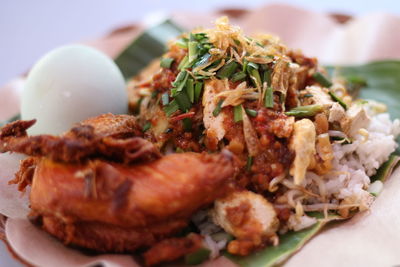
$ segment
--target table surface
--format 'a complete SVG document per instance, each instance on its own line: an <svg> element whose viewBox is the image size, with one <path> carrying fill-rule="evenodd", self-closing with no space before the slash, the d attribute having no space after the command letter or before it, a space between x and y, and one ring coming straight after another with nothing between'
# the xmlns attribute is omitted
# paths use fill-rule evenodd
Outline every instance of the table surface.
<svg viewBox="0 0 400 267"><path fill-rule="evenodd" d="M0 85L4 84L11 79L22 73L26 72L39 57L51 49L64 44L97 37L106 33L111 29L120 25L139 21L152 12L167 12L181 10L187 10L205 12L218 8L229 7L240 7L253 8L268 3L282 2L322 12L335 12L353 15L362 15L374 12L383 11L400 15L400 2L393 0L382 0L378 1L368 0L338 0L332 1L305 0L281 1L247 0L245 7L242 0L227 0L219 1L209 0L193 1L181 0L170 1L158 0L138 1L126 0L116 0L112 1L106 0L71 0L67 1L55 0L37 0L33 1L15 0L2 0L0 4L0 36L2 36L0 46ZM0 241L0 266L12 267L23 266L14 260L9 255L4 245Z"/></svg>

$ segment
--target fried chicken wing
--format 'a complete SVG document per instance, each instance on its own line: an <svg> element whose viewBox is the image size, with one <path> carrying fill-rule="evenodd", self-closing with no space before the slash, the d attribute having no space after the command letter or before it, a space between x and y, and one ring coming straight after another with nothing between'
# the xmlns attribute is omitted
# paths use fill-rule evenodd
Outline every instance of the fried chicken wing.
<svg viewBox="0 0 400 267"><path fill-rule="evenodd" d="M72 244L100 251L132 251L141 247L147 247L166 237L170 236L187 225L188 220L196 210L210 204L217 198L230 192L232 186L230 182L234 176L234 170L231 156L223 153L214 155L189 153L169 155L149 163L128 166L117 163L112 163L101 160L92 160L84 164L58 163L48 159L41 159L36 164L36 169L33 176L30 196L31 208L36 215L43 216L42 224L44 229L68 244Z"/></svg>
<svg viewBox="0 0 400 267"><path fill-rule="evenodd" d="M137 161L147 161L159 158L160 154L157 148L150 142L136 135L141 133L135 125L135 119L131 119L131 116L106 114L99 117L87 120L79 124L68 132L61 136L42 135L34 136L28 136L26 130L35 123L35 120L29 121L16 121L5 126L0 132L0 152L5 152L9 151L21 153L31 156L44 156L55 161L70 162L78 162L92 158L102 158L118 162L129 163Z"/></svg>
<svg viewBox="0 0 400 267"><path fill-rule="evenodd" d="M229 190L230 186L229 182L234 173L230 156L223 154L207 155L209 154L183 153L181 154L171 154L153 162L129 166L98 160L93 160L83 164L74 164L58 163L48 159L43 159L38 162L34 174L30 198L32 209L42 214L58 214L83 221L97 221L124 227L140 227L170 219L186 219L198 208L209 203Z"/></svg>

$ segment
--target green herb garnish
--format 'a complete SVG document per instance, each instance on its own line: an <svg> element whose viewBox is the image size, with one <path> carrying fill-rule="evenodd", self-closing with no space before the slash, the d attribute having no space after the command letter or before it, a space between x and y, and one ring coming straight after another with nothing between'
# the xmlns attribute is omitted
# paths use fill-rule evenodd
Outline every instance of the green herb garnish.
<svg viewBox="0 0 400 267"><path fill-rule="evenodd" d="M169 68L167 69L171 68L171 66L174 60L173 58L162 58L160 63L160 67L165 68Z"/></svg>
<svg viewBox="0 0 400 267"><path fill-rule="evenodd" d="M343 100L338 97L334 92L330 91L328 92L332 99L337 102L346 110L347 110L347 106L343 101Z"/></svg>
<svg viewBox="0 0 400 267"><path fill-rule="evenodd" d="M195 102L197 103L199 101L203 86L203 82L197 82L195 83L194 94Z"/></svg>
<svg viewBox="0 0 400 267"><path fill-rule="evenodd" d="M188 46L188 39L186 38L180 38L182 39L178 39L176 42L176 46L177 45L182 48L186 49Z"/></svg>
<svg viewBox="0 0 400 267"><path fill-rule="evenodd" d="M273 90L272 87L267 87L265 92L264 99L264 106L268 108L273 108L274 104L273 94Z"/></svg>
<svg viewBox="0 0 400 267"><path fill-rule="evenodd" d="M289 116L293 116L299 118L306 117L310 117L315 115L323 110L323 107L320 105L307 105L305 106L301 106L294 108L289 111L285 112L285 114Z"/></svg>
<svg viewBox="0 0 400 267"><path fill-rule="evenodd" d="M250 116L252 117L256 117L258 113L256 110L250 109L245 109L246 113Z"/></svg>
<svg viewBox="0 0 400 267"><path fill-rule="evenodd" d="M235 72L239 65L237 62L233 61L229 62L231 63L226 64L220 69L218 71L216 75L218 78L222 79L226 78L230 78L234 72Z"/></svg>
<svg viewBox="0 0 400 267"><path fill-rule="evenodd" d="M184 91L180 91L175 95L175 99L179 107L179 108L182 112L186 112L190 109L192 105L190 100L186 92Z"/></svg>
<svg viewBox="0 0 400 267"><path fill-rule="evenodd" d="M320 72L315 72L313 75L313 77L317 82L323 86L328 88L332 86L332 82L325 76Z"/></svg>
<svg viewBox="0 0 400 267"><path fill-rule="evenodd" d="M188 44L188 56L189 54L188 61L190 63L192 63L197 59L198 55L198 42L196 41L190 41Z"/></svg>
<svg viewBox="0 0 400 267"><path fill-rule="evenodd" d="M241 71L242 72L238 72L232 75L231 81L234 82L242 81L243 80L247 77L246 73L245 73Z"/></svg>
<svg viewBox="0 0 400 267"><path fill-rule="evenodd" d="M194 101L194 94L195 96L194 87L194 80L192 78L188 78L186 84L186 91L190 101L192 104Z"/></svg>
<svg viewBox="0 0 400 267"><path fill-rule="evenodd" d="M182 70L186 68L187 67L189 63L189 59L188 56L185 56L180 62L177 68L179 69L177 70Z"/></svg>
<svg viewBox="0 0 400 267"><path fill-rule="evenodd" d="M169 118L173 113L174 113L179 110L179 106L176 100L172 100L169 104L164 107L164 111Z"/></svg>
<svg viewBox="0 0 400 267"><path fill-rule="evenodd" d="M236 105L238 106L234 106L233 110L234 116L234 120L236 123L241 121L243 120L242 113L242 105Z"/></svg>
<svg viewBox="0 0 400 267"><path fill-rule="evenodd" d="M220 114L222 108L222 104L224 100L220 100L217 104L217 105L213 112L213 116L216 117Z"/></svg>
<svg viewBox="0 0 400 267"><path fill-rule="evenodd" d="M272 70L268 69L264 71L263 76L263 83L267 83L267 86L271 86L271 71Z"/></svg>
<svg viewBox="0 0 400 267"><path fill-rule="evenodd" d="M259 87L261 87L262 83L259 71L258 72L259 67L258 64L251 62L250 61L247 65L247 71L250 76L252 81L253 81L254 86Z"/></svg>

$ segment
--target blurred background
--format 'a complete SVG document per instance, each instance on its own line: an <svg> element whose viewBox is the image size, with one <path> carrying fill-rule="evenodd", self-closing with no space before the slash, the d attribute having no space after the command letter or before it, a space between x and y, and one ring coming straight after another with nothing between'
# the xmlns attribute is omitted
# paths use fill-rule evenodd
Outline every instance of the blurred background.
<svg viewBox="0 0 400 267"><path fill-rule="evenodd" d="M228 8L239 8L254 9L263 5L273 3L283 3L318 12L347 14L353 16L362 16L377 12L383 12L400 15L400 2L395 0L381 0L377 1L369 0L296 0L288 1L248 0L176 0L170 1L160 0L57 0L0 0L0 86L17 76L26 72L33 63L45 53L50 50L61 45L77 41L94 39L102 36L117 27L141 21L151 14L167 14L171 12L193 12L208 13L215 9ZM13 260L6 250L4 245L0 241L0 266L6 267L23 266ZM400 34L396 31L392 34Z"/></svg>
<svg viewBox="0 0 400 267"><path fill-rule="evenodd" d="M381 11L400 15L400 2L393 0L382 0L378 1L368 0L293 0L279 1L257 0L174 0L170 1L160 0L38 0L31 1L20 0L0 0L0 7L0 86L20 74L26 72L39 57L51 49L64 44L76 41L92 39L103 35L116 27L131 23L140 21L151 13L158 12L168 13L174 11L191 11L206 13L219 8L245 8L252 9L270 3L286 3L299 7L316 11L340 13L356 16Z"/></svg>

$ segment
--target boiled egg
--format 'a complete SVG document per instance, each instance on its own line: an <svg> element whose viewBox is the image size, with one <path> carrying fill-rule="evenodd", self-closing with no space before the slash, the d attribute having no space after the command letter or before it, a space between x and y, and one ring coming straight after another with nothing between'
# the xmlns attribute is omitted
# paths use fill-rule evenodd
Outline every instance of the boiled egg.
<svg viewBox="0 0 400 267"><path fill-rule="evenodd" d="M56 135L65 132L78 122L91 117L106 113L121 114L128 112L128 99L123 76L116 64L107 56L98 50L82 45L67 45L51 51L42 57L33 67L27 77L21 100L21 116L23 120L36 119L36 124L28 130L29 134L52 134Z"/></svg>

